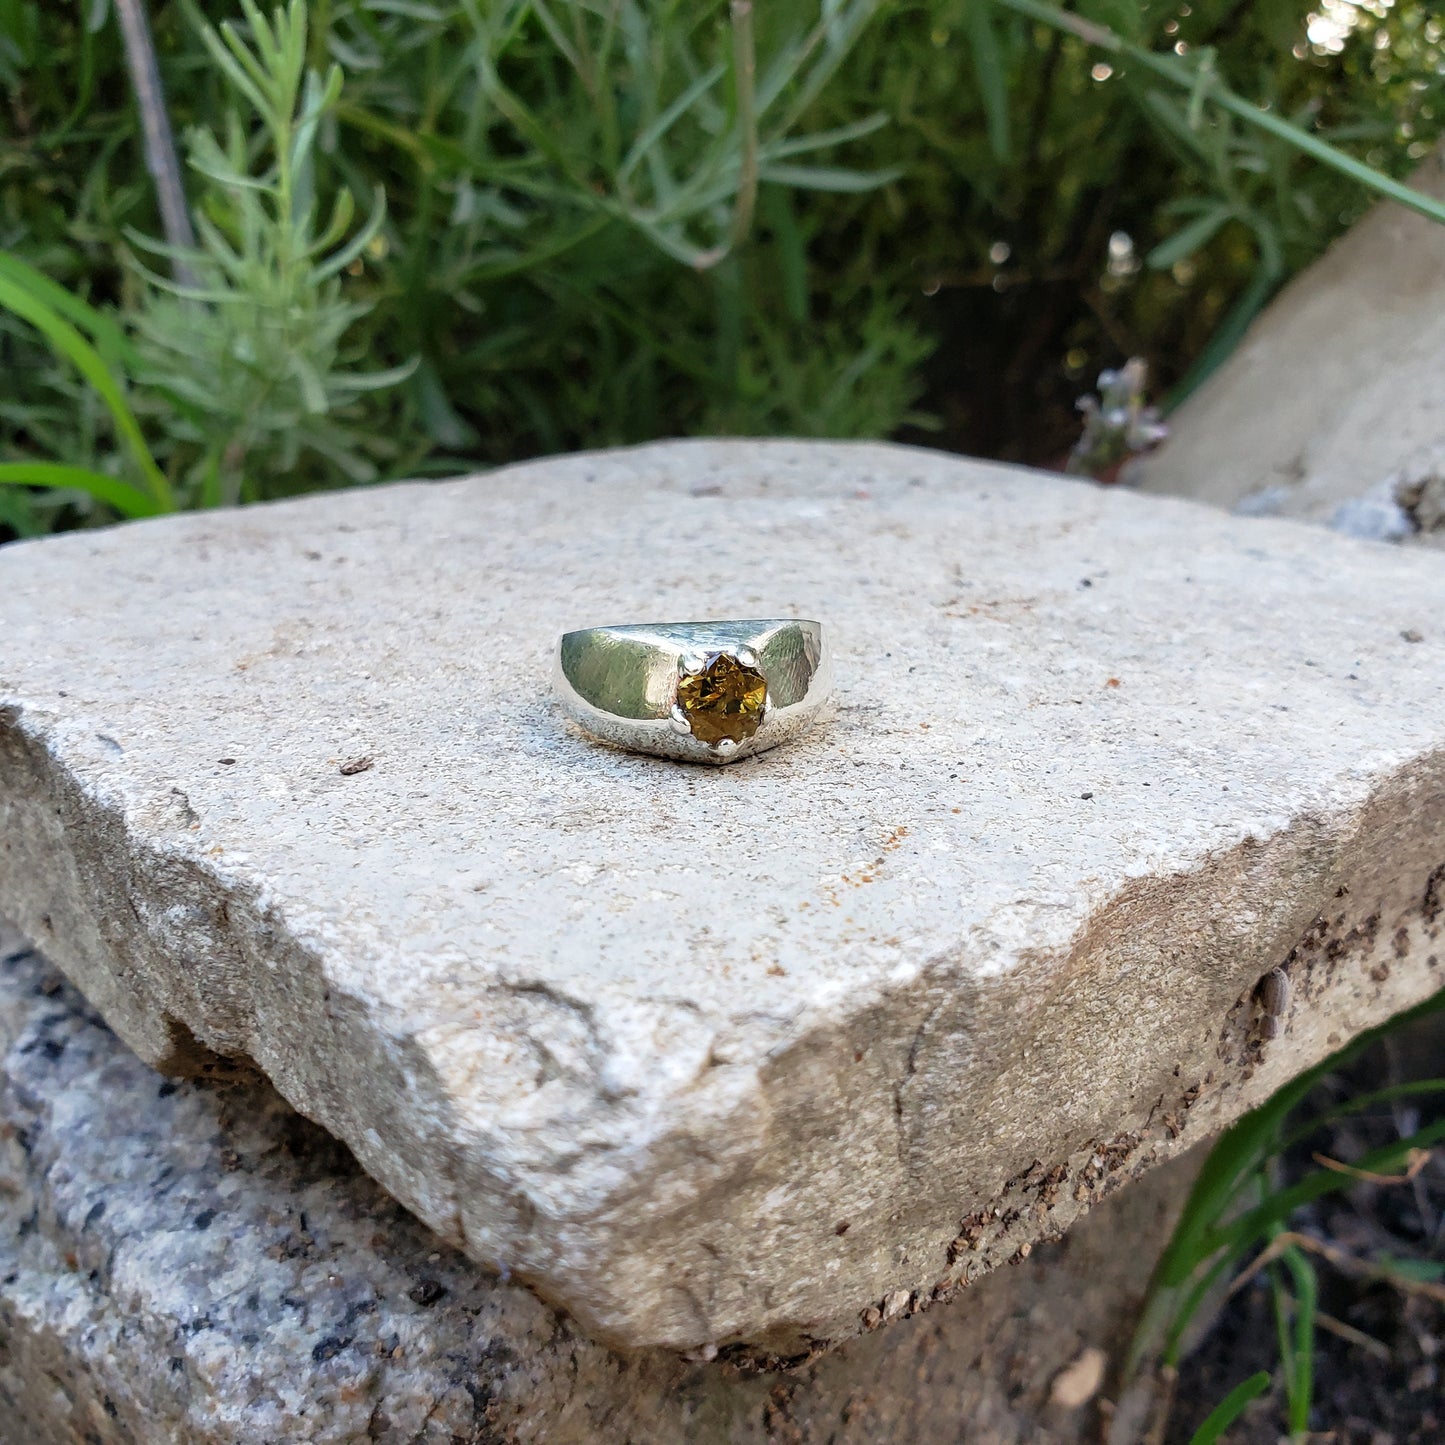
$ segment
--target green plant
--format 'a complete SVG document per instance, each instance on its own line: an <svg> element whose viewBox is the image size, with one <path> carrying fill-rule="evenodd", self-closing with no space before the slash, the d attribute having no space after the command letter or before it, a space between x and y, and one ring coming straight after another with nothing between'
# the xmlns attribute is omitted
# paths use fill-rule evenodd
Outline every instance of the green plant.
<svg viewBox="0 0 1445 1445"><path fill-rule="evenodd" d="M1287 1419L1291 1437L1302 1440L1309 1433L1309 1416L1313 1393L1314 1331L1318 1292L1318 1283L1314 1267L1297 1245L1290 1244L1280 1252L1280 1259L1291 1278L1288 1287L1275 1270L1271 1276L1272 1296L1287 1408Z"/></svg>
<svg viewBox="0 0 1445 1445"><path fill-rule="evenodd" d="M336 277L377 237L384 212L379 191L369 220L348 238L354 208L349 190L337 191L325 226L317 227L313 152L320 128L340 93L341 72L333 65L323 77L306 69L306 11L300 0L268 21L252 0L241 0L251 44L229 23L218 32L201 21L198 32L233 94L254 109L256 127L246 127L233 109L226 117L226 143L199 126L189 135L193 172L205 182L195 218L201 246L184 251L129 232L132 241L177 263L178 282L136 266L144 285L131 317L135 336L14 257L0 256L0 306L38 330L58 356L71 364L104 404L141 486L83 466L30 460L0 466L0 482L78 493L130 518L185 505L212 505L267 495L269 477L293 475L304 452L318 453L350 481L372 480L377 471L367 457L377 440L345 425L349 404L361 393L395 384L410 368L363 374L345 366L341 340L366 308L343 300ZM135 395L141 415L162 422L154 454L127 394Z"/></svg>
<svg viewBox="0 0 1445 1445"><path fill-rule="evenodd" d="M1267 1372L1259 1372L1237 1385L1206 1418L1191 1437L1190 1445L1214 1445L1239 1418L1250 1403L1269 1389L1270 1377Z"/></svg>
<svg viewBox="0 0 1445 1445"><path fill-rule="evenodd" d="M1031 460L1059 458L1072 440L1058 411L1052 443L1013 439L1037 436L1040 408L1078 395L1079 383L1130 355L1143 356L1179 402L1229 351L1272 293L1358 211L1364 194L1351 177L1300 150L1297 133L1398 179L1439 134L1441 28L1436 10L1410 1L1358 10L1353 32L1334 49L1312 42L1305 33L1311 4L1277 0L1247 6L1216 0L1192 4L1085 1L1074 8L984 0L982 4L939 7L936 34L944 54L963 32L978 68L977 117L953 136L918 115L939 160L938 183L965 168L979 191L953 255L921 236L919 268L969 326L955 343L945 339L940 359L968 382L944 419L943 440ZM971 366L970 352L993 349L988 365ZM1216 103L1227 90L1243 109L1239 114ZM1065 286L1077 300L1073 307L1058 298ZM991 323L1005 334L979 340ZM933 179L913 167L915 186ZM974 38L987 29L986 52Z"/></svg>
<svg viewBox="0 0 1445 1445"><path fill-rule="evenodd" d="M205 186L195 217L199 248L183 251L131 235L139 245L181 263L184 284L147 271L148 293L136 320L139 356L135 376L168 423L172 469L195 504L210 505L254 499L273 492L272 477L294 473L308 453L325 459L344 479L362 483L378 476L374 456L386 454L385 439L349 422L364 415L354 402L364 393L392 386L410 373L411 363L363 373L344 349L347 334L368 308L342 296L339 277L379 237L384 217L384 194L376 189L367 221L353 230L355 205L349 188L334 191L325 223L320 223L314 148L342 90L341 69L308 70L306 6L297 0L268 20L253 0L240 0L250 42L231 24L198 27L206 48L235 95L247 101L259 129L253 130L233 111L227 116L223 141L207 129L193 128L189 138L191 168Z"/></svg>
<svg viewBox="0 0 1445 1445"><path fill-rule="evenodd" d="M176 266L176 280L134 262L122 280L134 346L85 378L113 397L129 382L167 484L182 505L214 504L449 464L427 454L470 449L491 460L515 453L518 418L554 448L576 443L553 419L574 413L583 427L620 416L627 431L597 439L632 440L640 402L655 430L668 430L659 371L687 374L696 388L696 419L748 427L766 413L776 428L871 434L896 428L916 388L910 379L925 348L897 309L870 303L860 331L821 361L780 327L750 326L736 254L751 236L760 207L777 221L792 191L860 192L896 176L814 161L880 128L881 113L808 132L799 121L833 80L878 0L825 0L811 24L770 24L760 45L750 5L551 4L514 0L439 5L321 4L318 30L300 0L268 19L252 0L241 0L243 23L212 28L188 2L180 7L225 89L214 123L186 126L198 249L162 245L125 226L127 245ZM713 356L665 333L678 318L718 337ZM657 301L660 271L697 293L692 311ZM60 480L48 462L9 479L34 484ZM890 365L898 381L862 389L861 377ZM353 195L365 198L370 218L352 234ZM380 198L389 186L405 197L387 222ZM95 26L86 25L80 48L93 67ZM21 435L34 434L29 415L10 409ZM339 55L354 74L345 101ZM318 224L318 195L329 198L329 221Z"/></svg>
<svg viewBox="0 0 1445 1445"><path fill-rule="evenodd" d="M101 502L127 517L137 517L171 509L175 502L169 484L152 457L116 374L119 367L136 364L136 351L124 334L111 320L14 257L0 255L0 306L36 329L61 362L70 364L102 401L141 481L140 487L87 468L51 462L28 461L0 464L0 483L72 490Z"/></svg>
<svg viewBox="0 0 1445 1445"><path fill-rule="evenodd" d="M0 307L0 465L43 468L0 490L0 527L30 532L165 504L110 401L120 396L176 505L268 496L367 479L445 473L537 453L704 431L916 437L974 452L1059 463L1078 434L1073 402L1092 376L1137 354L1176 395L1223 356L1264 301L1366 203L1371 185L1403 176L1445 123L1441 28L1425 0L1359 13L1354 33L1330 51L1305 40L1310 0L1081 1L1076 11L1028 0L829 0L768 8L707 0L317 0L276 17L234 0L235 21L212 30L193 0L146 0L200 244L192 257L153 245L163 228L112 0L0 3L0 73L9 125L0 127L0 249L60 288L129 343L124 355L69 318L108 367L110 400L19 312ZM145 496L33 485L64 480L55 465L127 485Z"/></svg>
<svg viewBox="0 0 1445 1445"><path fill-rule="evenodd" d="M911 404L922 343L917 329L876 287L845 282L821 309L809 266L804 197L856 197L898 180L896 165L841 166L837 154L879 137L888 116L851 93L839 107L828 105L861 38L882 7L877 0L824 0L813 13L772 7L756 16L749 4L591 3L560 5L469 1L391 16L349 5L332 11L332 33L353 66L341 123L382 145L397 224L405 335L424 360L407 400L412 417L439 447L473 446L488 460L516 454L518 431L547 451L693 429L806 430L828 416L837 435L870 435L897 428ZM856 416L837 404L861 362L882 385Z"/></svg>
<svg viewBox="0 0 1445 1445"><path fill-rule="evenodd" d="M1404 185L1331 145L1304 128L1238 96L1223 81L1215 67L1215 53L1211 47L1200 51L1198 60L1187 61L1172 54L1158 54L1103 24L1039 0L990 0L995 4L1074 35L1089 45L1125 59L1188 93L1189 102L1185 120L1190 131L1200 131L1204 106L1216 106L1238 120L1283 141L1296 150L1336 170L1372 190L1438 221L1445 221L1445 206L1433 198ZM1136 21L1142 13L1111 5L1100 7ZM1169 114L1165 124L1175 126L1178 117ZM1202 240L1212 233L1206 228L1200 228Z"/></svg>
<svg viewBox="0 0 1445 1445"><path fill-rule="evenodd" d="M1139 98L1165 139L1212 180L1214 195L1181 197L1166 209L1186 223L1149 253L1148 264L1161 269L1173 267L1202 249L1227 222L1238 222L1252 233L1259 257L1255 276L1176 392L1176 401L1197 387L1228 355L1286 273L1279 221L1251 203L1239 181L1243 172L1268 168L1278 177L1283 172L1280 155L1269 156L1269 146L1312 159L1375 193L1445 223L1445 204L1398 181L1323 139L1298 120L1241 97L1226 84L1217 67L1218 50L1208 44L1187 54L1159 53L1138 42L1146 30L1148 8L1097 2L1098 18L1073 13L1043 0L987 0L992 4L1049 26L1171 85L1182 97L1145 87ZM1306 204L1285 223L1318 225L1318 212ZM1206 108L1222 112L1229 124L1205 124ZM1278 198L1287 204L1296 199L1277 183ZM1265 138L1266 145L1251 144L1246 136L1252 131ZM1109 19L1127 32L1122 34L1100 20ZM988 91L991 112L1000 102Z"/></svg>
<svg viewBox="0 0 1445 1445"><path fill-rule="evenodd" d="M1307 1250L1329 1253L1307 1236L1288 1231L1289 1219L1299 1210L1364 1178L1386 1177L1409 1168L1445 1138L1445 1120L1439 1120L1369 1152L1349 1168L1320 1166L1287 1183L1278 1180L1280 1157L1341 1119L1408 1098L1418 1099L1445 1093L1445 1079L1424 1080L1358 1093L1320 1111L1300 1116L1300 1109L1320 1082L1402 1027L1445 1009L1445 992L1363 1036L1295 1079L1221 1135L1203 1165L1156 1271L1125 1368L1132 1375L1151 1359L1172 1371L1178 1367L1191 1327L1232 1277L1234 1290L1263 1271L1269 1274L1289 1430L1296 1439L1307 1434L1313 1389L1314 1333L1318 1291L1316 1268ZM1377 1278L1405 1280L1428 1261L1377 1261L1370 1267ZM1236 1414L1254 1397L1236 1399Z"/></svg>

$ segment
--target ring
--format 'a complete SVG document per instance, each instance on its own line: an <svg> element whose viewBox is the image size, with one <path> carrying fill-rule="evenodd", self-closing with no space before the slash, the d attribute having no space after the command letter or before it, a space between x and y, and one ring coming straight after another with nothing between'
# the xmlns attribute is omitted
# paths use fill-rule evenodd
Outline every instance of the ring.
<svg viewBox="0 0 1445 1445"><path fill-rule="evenodd" d="M831 667L820 623L796 618L607 626L568 632L561 637L556 650L555 684L566 714L590 737L633 751L690 761L728 763L794 738L818 721L831 692Z"/></svg>

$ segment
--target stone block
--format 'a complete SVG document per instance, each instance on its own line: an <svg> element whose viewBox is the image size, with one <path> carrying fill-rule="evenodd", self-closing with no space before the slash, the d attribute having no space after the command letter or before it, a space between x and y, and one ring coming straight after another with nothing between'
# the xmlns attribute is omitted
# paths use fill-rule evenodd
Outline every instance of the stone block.
<svg viewBox="0 0 1445 1445"><path fill-rule="evenodd" d="M1204 1137L1354 1034L1439 987L1445 884L1445 577L1436 557L895 446L712 442L555 459L456 482L373 489L15 544L0 553L0 901L143 1058L171 1070L248 1059L444 1240L535 1290L606 1344L768 1361L806 1355L952 1292L1065 1228L1108 1188ZM546 690L551 646L563 628L618 620L818 616L833 628L840 708L832 724L785 748L715 771L592 746L567 729ZM1289 1010L1274 1018L1256 988L1276 965L1290 973Z"/></svg>

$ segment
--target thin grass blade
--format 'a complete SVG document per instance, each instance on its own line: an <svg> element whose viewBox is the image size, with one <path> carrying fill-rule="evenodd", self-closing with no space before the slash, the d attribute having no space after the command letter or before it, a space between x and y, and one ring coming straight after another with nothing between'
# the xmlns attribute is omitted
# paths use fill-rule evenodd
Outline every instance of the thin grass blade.
<svg viewBox="0 0 1445 1445"><path fill-rule="evenodd" d="M0 463L0 484L63 490L79 491L110 507L124 517L132 519L157 515L163 510L156 500L129 484L86 468L60 463L36 461L32 462Z"/></svg>
<svg viewBox="0 0 1445 1445"><path fill-rule="evenodd" d="M130 366L136 358L134 346L118 324L99 310L12 254L0 251L0 276L27 290L90 338L104 357L113 365Z"/></svg>
<svg viewBox="0 0 1445 1445"><path fill-rule="evenodd" d="M1000 165L1010 164L1012 150L1009 97L1004 64L992 15L992 0L967 0L964 12L965 25L969 38L976 84L984 108L990 148Z"/></svg>
<svg viewBox="0 0 1445 1445"><path fill-rule="evenodd" d="M164 510L174 505L169 484L152 457L138 423L123 395L117 379L100 355L71 323L37 296L4 277L0 277L0 304L38 329L56 353L73 365L100 396L110 413L116 429L146 480L151 495Z"/></svg>
<svg viewBox="0 0 1445 1445"><path fill-rule="evenodd" d="M1271 1379L1269 1373L1261 1371L1234 1388L1206 1418L1191 1438L1190 1445L1215 1445L1241 1416L1246 1408L1269 1388Z"/></svg>

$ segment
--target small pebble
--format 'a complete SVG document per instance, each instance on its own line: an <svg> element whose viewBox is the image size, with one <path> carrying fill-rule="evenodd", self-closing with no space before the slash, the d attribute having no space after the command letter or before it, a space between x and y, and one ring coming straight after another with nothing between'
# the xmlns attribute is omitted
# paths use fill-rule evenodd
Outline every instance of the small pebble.
<svg viewBox="0 0 1445 1445"><path fill-rule="evenodd" d="M1078 1357L1055 1376L1050 1389L1050 1402L1058 1407L1070 1410L1079 1408L1095 1396L1103 1383L1107 1360L1106 1352L1096 1347L1088 1347L1081 1352Z"/></svg>

